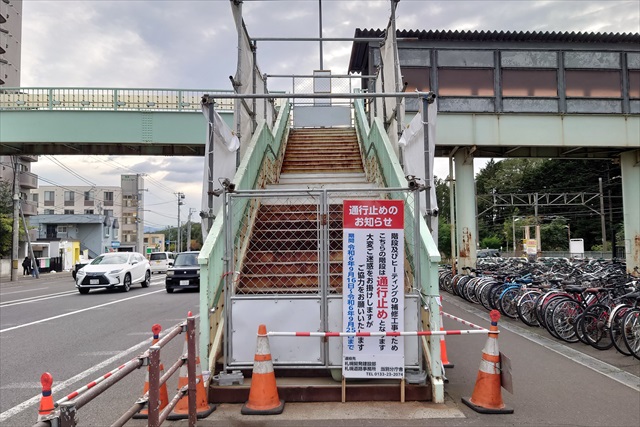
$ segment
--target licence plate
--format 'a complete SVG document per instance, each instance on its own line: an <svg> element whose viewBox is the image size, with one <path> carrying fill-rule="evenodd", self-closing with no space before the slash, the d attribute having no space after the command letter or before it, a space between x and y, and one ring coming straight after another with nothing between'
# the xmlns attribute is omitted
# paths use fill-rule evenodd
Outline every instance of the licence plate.
<svg viewBox="0 0 640 427"><path fill-rule="evenodd" d="M90 283L91 285L95 285L99 284L99 279L90 279Z"/></svg>
<svg viewBox="0 0 640 427"><path fill-rule="evenodd" d="M189 280L180 280L180 286L188 286L189 284Z"/></svg>

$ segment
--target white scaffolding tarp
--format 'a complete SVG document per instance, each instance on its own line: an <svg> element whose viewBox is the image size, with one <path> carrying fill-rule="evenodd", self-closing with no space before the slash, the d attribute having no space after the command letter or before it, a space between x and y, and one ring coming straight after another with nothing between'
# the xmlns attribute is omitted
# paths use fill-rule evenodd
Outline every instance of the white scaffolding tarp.
<svg viewBox="0 0 640 427"><path fill-rule="evenodd" d="M400 67L397 58L397 48L396 39L395 22L392 18L387 27L385 34L385 39L380 49L381 59L381 64L376 81L376 93L390 92L400 93L402 88ZM404 124L404 98L400 102L395 98L376 98L376 108L377 116L381 118L385 124L385 129L395 151L398 155L398 123Z"/></svg>
<svg viewBox="0 0 640 427"><path fill-rule="evenodd" d="M405 157L404 170L407 175L412 175L419 178L428 178L431 184L430 193L430 206L427 206L426 199L426 192L420 192L420 205L422 216L426 215L427 209L432 212L437 209L436 185L433 178L434 162L434 157L436 141L436 133L437 101L428 105L427 115L428 127L428 148L429 158L425 159L424 125L422 115L423 103L420 101L419 111L404 130L399 142L399 146L403 149ZM434 218L433 225L432 235L437 243L437 220ZM430 174L429 178L425 176L428 170Z"/></svg>
<svg viewBox="0 0 640 427"><path fill-rule="evenodd" d="M208 194L209 182L213 182L213 189L220 188L219 178L227 178L232 181L234 177L236 169L236 152L240 145L239 140L235 134L227 125L219 114L214 109L213 114L213 122L210 121L210 108L214 108L212 104L202 104L202 111L208 122L207 146L204 159L203 187L202 192L202 212L217 215L223 204L223 197L213 197L212 208L209 212L208 201ZM203 218L202 231L204 240L213 221L213 218ZM213 154L213 165L210 167L209 159ZM206 219L210 220L208 224L204 224Z"/></svg>
<svg viewBox="0 0 640 427"><path fill-rule="evenodd" d="M238 35L238 62L234 81L236 85L235 90L237 94L267 94L264 78L255 60L250 38L242 17L242 2L230 2ZM264 120L270 128L275 116L274 104L266 99L256 99L246 98L236 101L234 118L235 128L240 134L241 144L240 155L243 156L253 133L253 119L257 122Z"/></svg>

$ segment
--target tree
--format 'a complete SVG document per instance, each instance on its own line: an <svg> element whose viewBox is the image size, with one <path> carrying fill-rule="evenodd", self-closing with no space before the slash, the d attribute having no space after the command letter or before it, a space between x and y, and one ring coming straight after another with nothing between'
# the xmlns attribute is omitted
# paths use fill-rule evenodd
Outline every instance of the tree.
<svg viewBox="0 0 640 427"><path fill-rule="evenodd" d="M0 257L10 256L12 248L13 216L13 204L11 188L11 183L2 180L0 183Z"/></svg>

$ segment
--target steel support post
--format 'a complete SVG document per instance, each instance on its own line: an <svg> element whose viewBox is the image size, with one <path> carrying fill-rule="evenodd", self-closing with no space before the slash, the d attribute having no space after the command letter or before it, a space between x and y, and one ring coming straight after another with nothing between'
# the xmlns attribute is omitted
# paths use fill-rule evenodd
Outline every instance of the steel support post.
<svg viewBox="0 0 640 427"><path fill-rule="evenodd" d="M625 245L627 272L640 278L640 199L637 194L640 194L640 150L626 152L621 154L620 158L622 177L623 210L624 218Z"/></svg>
<svg viewBox="0 0 640 427"><path fill-rule="evenodd" d="M159 406L160 402L159 382L160 376L160 352L161 346L155 345L150 347L149 360L149 384L148 417L148 427L159 427L160 423L159 418L160 414L160 410Z"/></svg>
<svg viewBox="0 0 640 427"><path fill-rule="evenodd" d="M458 262L459 268L466 267L475 268L476 258L476 238L477 234L476 217L476 202L473 161L473 157L468 148L460 149L454 156L455 160L456 192L455 196L456 204L456 212L458 257Z"/></svg>
<svg viewBox="0 0 640 427"><path fill-rule="evenodd" d="M188 422L189 426L195 426L197 414L196 395L196 350L195 327L195 318L192 316L187 318L187 357L188 363L187 367L188 377L188 403L189 413Z"/></svg>

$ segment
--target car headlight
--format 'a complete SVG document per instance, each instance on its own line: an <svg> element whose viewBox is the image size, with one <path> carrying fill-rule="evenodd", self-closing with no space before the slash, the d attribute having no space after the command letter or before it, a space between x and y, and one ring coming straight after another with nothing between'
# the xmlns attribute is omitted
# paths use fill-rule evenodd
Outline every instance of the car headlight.
<svg viewBox="0 0 640 427"><path fill-rule="evenodd" d="M85 271L81 269L82 270L78 270L76 274L76 276L83 276L87 273Z"/></svg>
<svg viewBox="0 0 640 427"><path fill-rule="evenodd" d="M108 274L118 274L122 272L124 270L121 268L119 269L110 271Z"/></svg>
<svg viewBox="0 0 640 427"><path fill-rule="evenodd" d="M198 275L200 274L200 270L199 269L195 271L195 274Z"/></svg>
<svg viewBox="0 0 640 427"><path fill-rule="evenodd" d="M166 273L167 276L172 276L174 275L174 271L172 270L168 270Z"/></svg>

